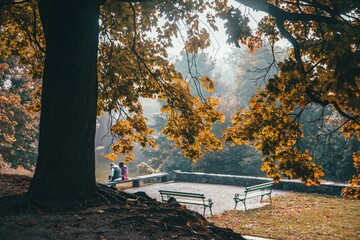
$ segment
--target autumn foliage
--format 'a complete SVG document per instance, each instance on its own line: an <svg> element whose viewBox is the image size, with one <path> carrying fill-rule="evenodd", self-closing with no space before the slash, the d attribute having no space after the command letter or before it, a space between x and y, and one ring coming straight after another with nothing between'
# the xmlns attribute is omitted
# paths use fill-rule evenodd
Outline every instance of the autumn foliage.
<svg viewBox="0 0 360 240"><path fill-rule="evenodd" d="M154 147L155 143L151 137L153 130L148 127L140 99L154 99L162 102L161 111L167 115L167 121L162 132L183 150L185 156L195 161L204 156L205 152L222 149L222 141L213 134L213 125L224 121L224 114L217 109L218 100L212 97L204 98L201 88L212 91L215 83L208 77L190 73L193 86L197 88L197 96L191 94L190 83L178 72L170 61L167 49L173 46L173 38L181 39L186 54L196 54L211 45L210 32L217 30L217 21L224 20L229 43L247 46L251 54L266 41L272 46L284 38L292 45L290 57L276 64L280 72L268 80L265 87L261 89L252 97L249 108L237 110L232 120L233 125L223 131L223 140L236 144L253 144L264 155L262 170L277 181L284 177L301 179L308 185L320 183L320 178L323 174L321 166L316 166L308 149L302 149L299 143L303 135L302 114L315 105L337 113L337 120L327 134L341 130L347 137L354 136L360 141L360 130L359 117L360 113L359 40L359 6L356 0L337 1L317 0L236 0L241 4L269 14L260 21L256 33L248 27L249 19L236 7L230 7L227 1L214 0L164 1L152 1L128 2L108 0L101 6L98 58L98 114L110 113L110 131L114 138L110 153L105 156L115 161L118 154L126 155L125 160L132 161L135 141L143 147ZM8 58L18 57L21 65L26 67L33 78L37 79L40 75L45 45L38 13L37 0L19 4L0 5L1 23L0 74L8 74L5 63ZM16 94L0 95L1 106L26 106ZM13 122L0 137L4 138L2 145L10 145L16 141ZM1 116L0 121L11 122L12 112ZM354 155L354 166L359 171L359 150ZM359 175L353 178L351 187L358 187ZM318 118L325 123L329 123L323 115Z"/></svg>
<svg viewBox="0 0 360 240"><path fill-rule="evenodd" d="M323 174L321 167L316 167L308 150L299 150L299 143L303 135L301 118L305 111L313 106L319 106L325 109L330 109L337 113L337 122L328 128L324 130L325 136L341 129L346 137L355 136L360 140L360 110L359 39L358 29L360 21L359 16L359 6L357 1L292 1L265 1L260 0L251 2L250 7L270 13L259 24L258 30L261 35L273 44L284 38L292 44L291 54L288 58L278 64L279 73L269 79L264 89L260 90L251 100L249 109L239 109L233 117L233 127L225 131L224 140L240 144L251 142L264 154L262 169L267 171L268 175L279 181L281 175L291 178L301 178L307 184L320 184L320 178ZM359 175L352 178L351 186L356 188L354 197L358 198ZM354 154L354 167L359 171L358 159L359 151ZM323 113L317 118L325 125L329 123ZM246 5L250 2L238 0ZM345 194L350 191L345 190Z"/></svg>
<svg viewBox="0 0 360 240"><path fill-rule="evenodd" d="M31 95L35 90L36 83L26 76L25 70L20 68L15 65L18 62L13 58L8 60L8 63L0 63L0 148L0 161L5 161L15 168L20 165L30 170L35 163L37 151L36 148L38 129L37 131L38 114L30 110L33 102Z"/></svg>

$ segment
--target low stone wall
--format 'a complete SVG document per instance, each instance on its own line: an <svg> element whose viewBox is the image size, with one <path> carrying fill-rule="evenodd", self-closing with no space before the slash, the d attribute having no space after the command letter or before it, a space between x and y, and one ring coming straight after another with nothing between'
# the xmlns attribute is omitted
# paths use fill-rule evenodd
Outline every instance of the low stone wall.
<svg viewBox="0 0 360 240"><path fill-rule="evenodd" d="M182 182L191 182L202 183L215 184L230 185L245 186L243 187L259 184L266 182L272 181L272 178L261 177L241 176L233 175L215 174L196 172L182 172L177 170L169 175L169 180L172 180ZM300 192L317 193L340 196L342 188L348 185L329 182L325 182L318 186L311 186L309 187L299 181L295 180L290 180L284 179L279 183L274 185L275 189Z"/></svg>

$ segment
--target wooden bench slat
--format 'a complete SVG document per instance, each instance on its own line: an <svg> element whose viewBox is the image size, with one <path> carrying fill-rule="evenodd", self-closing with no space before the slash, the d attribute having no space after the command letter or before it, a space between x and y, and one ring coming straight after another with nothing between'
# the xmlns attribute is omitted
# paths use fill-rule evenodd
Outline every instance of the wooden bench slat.
<svg viewBox="0 0 360 240"><path fill-rule="evenodd" d="M265 195L270 194L270 190L269 192L259 193L250 194L244 195L240 195L236 198L243 199L245 200L246 199L262 196Z"/></svg>
<svg viewBox="0 0 360 240"><path fill-rule="evenodd" d="M160 178L162 183L168 181L168 173L154 173L156 174L152 174L135 177L134 178L130 178L127 180L120 180L122 179L107 182L99 183L99 184L107 186L116 186L117 184L131 182L133 183L133 187L138 187L140 186L140 182L141 180L154 179Z"/></svg>
<svg viewBox="0 0 360 240"><path fill-rule="evenodd" d="M204 194L200 193L181 192L177 191L162 190L159 190L163 203L169 201L172 197L175 198L178 203L200 205L204 207L204 214L205 216L205 211L208 206L211 214L212 214L212 207L213 203L211 199L205 199L205 198Z"/></svg>
<svg viewBox="0 0 360 240"><path fill-rule="evenodd" d="M246 188L246 189L253 190L268 188L271 188L273 185L273 183L271 182L267 183L265 183L251 186L247 187Z"/></svg>
<svg viewBox="0 0 360 240"><path fill-rule="evenodd" d="M204 194L196 193L181 192L173 191L169 191L159 190L160 194L173 195L185 197L196 198L205 198Z"/></svg>
<svg viewBox="0 0 360 240"><path fill-rule="evenodd" d="M207 202L199 201L190 200L184 199L177 199L175 200L179 203L189 204L200 205L204 205L208 206L210 204L205 203ZM171 198L167 199L168 200ZM166 198L165 199L166 201Z"/></svg>

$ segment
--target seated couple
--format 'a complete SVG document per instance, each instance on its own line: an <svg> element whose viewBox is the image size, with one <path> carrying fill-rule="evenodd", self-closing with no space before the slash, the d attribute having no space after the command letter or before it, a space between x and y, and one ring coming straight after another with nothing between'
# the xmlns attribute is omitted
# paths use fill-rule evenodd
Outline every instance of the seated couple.
<svg viewBox="0 0 360 240"><path fill-rule="evenodd" d="M121 180L125 180L125 181L129 179L128 172L128 168L122 161L121 163L120 161L119 166L113 163L110 164L110 167L111 171L109 177L109 181Z"/></svg>

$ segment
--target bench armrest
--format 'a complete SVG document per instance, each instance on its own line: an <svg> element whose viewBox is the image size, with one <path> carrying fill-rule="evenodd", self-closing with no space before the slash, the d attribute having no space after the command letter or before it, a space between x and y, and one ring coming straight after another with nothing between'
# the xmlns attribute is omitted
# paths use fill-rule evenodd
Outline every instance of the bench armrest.
<svg viewBox="0 0 360 240"><path fill-rule="evenodd" d="M234 198L239 198L241 196L245 196L247 194L236 193L234 196Z"/></svg>

